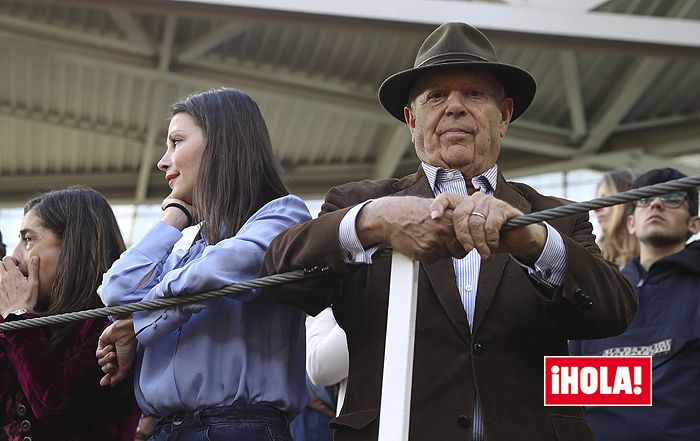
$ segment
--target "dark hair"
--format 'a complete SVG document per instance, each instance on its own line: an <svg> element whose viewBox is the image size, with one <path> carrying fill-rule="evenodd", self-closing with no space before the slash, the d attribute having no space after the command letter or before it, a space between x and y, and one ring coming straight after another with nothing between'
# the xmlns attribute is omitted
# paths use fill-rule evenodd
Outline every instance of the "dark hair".
<svg viewBox="0 0 700 441"><path fill-rule="evenodd" d="M632 188L638 188L688 177L686 175L674 168L661 168L651 170L638 177L633 183ZM698 192L697 187L691 187L685 191L687 199L689 203L689 214L692 216L698 216Z"/></svg>
<svg viewBox="0 0 700 441"><path fill-rule="evenodd" d="M281 165L273 152L267 127L257 103L245 93L231 88L221 88L193 94L172 106L172 114L188 113L203 131L206 142L196 184L193 189L193 203L198 218L205 221L201 231L208 244L214 244L223 239L234 236L249 217L267 203L289 193L283 181Z"/></svg>
<svg viewBox="0 0 700 441"><path fill-rule="evenodd" d="M47 192L32 199L25 205L24 214L33 209L44 227L52 231L61 242L61 247L55 279L50 291L50 301L46 310L42 314L49 315L95 308L103 306L96 292L102 280L102 276L125 249L123 239L113 211L107 201L99 192L85 187L75 186L66 189ZM51 344L54 345L63 339L72 329L72 325L51 328Z"/></svg>
<svg viewBox="0 0 700 441"><path fill-rule="evenodd" d="M4 257L6 254L6 245L3 241L2 238L2 234L0 231L0 258Z"/></svg>

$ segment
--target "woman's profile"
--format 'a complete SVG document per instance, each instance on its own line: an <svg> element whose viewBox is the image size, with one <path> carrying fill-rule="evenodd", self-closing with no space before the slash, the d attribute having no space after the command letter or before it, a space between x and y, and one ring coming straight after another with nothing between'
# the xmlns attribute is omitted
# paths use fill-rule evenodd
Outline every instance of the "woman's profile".
<svg viewBox="0 0 700 441"><path fill-rule="evenodd" d="M166 151L158 164L172 191L162 202L163 215L141 241L126 251L106 274L99 292L105 304L113 305L201 292L257 278L268 243L287 227L311 219L306 206L297 196L289 195L262 116L254 100L236 89L218 89L192 95L172 107ZM206 434L207 439L290 440L288 422L306 402L304 367L304 314L299 309L274 303L255 289L199 304L133 314L133 320L120 320L103 334L98 355L106 373L103 384L117 382L131 361L129 345L138 340L135 362L136 396L145 415L157 418L151 440L199 439ZM173 246L181 237L183 228L201 222L200 237L189 249L173 251Z"/></svg>

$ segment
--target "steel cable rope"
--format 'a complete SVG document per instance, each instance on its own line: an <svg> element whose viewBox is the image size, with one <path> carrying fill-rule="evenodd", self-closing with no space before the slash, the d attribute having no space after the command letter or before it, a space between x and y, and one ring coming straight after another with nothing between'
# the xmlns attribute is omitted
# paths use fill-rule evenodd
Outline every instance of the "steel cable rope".
<svg viewBox="0 0 700 441"><path fill-rule="evenodd" d="M317 276L328 272L327 267L318 266L308 269L291 271L235 284L219 289L199 293L122 305L81 311L0 323L0 332L57 324L86 319L113 316L148 310L161 309L186 304L193 303L252 289L278 285L306 278ZM593 209L606 207L638 200L642 198L666 194L671 192L683 190L700 185L700 175L696 175L653 185L583 202L574 203L512 218L502 228L511 229L547 220L589 211Z"/></svg>

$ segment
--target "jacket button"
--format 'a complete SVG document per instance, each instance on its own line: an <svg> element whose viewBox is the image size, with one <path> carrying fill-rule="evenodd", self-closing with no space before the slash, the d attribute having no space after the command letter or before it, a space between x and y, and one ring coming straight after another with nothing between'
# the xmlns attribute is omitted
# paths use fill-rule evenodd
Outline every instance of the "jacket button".
<svg viewBox="0 0 700 441"><path fill-rule="evenodd" d="M473 346L473 353L477 355L479 355L483 353L484 352L484 348L482 344L478 342L475 342Z"/></svg>
<svg viewBox="0 0 700 441"><path fill-rule="evenodd" d="M28 420L22 420L20 424L20 431L24 433L28 432L31 428L31 422Z"/></svg>
<svg viewBox="0 0 700 441"><path fill-rule="evenodd" d="M18 416L22 417L26 415L27 411L27 410L26 406L22 404L18 404L16 410Z"/></svg>
<svg viewBox="0 0 700 441"><path fill-rule="evenodd" d="M32 441L32 438L30 437L26 437L22 438L22 441Z"/></svg>
<svg viewBox="0 0 700 441"><path fill-rule="evenodd" d="M468 429L471 425L471 418L467 416L463 415L461 415L457 418L457 422L460 428Z"/></svg>
<svg viewBox="0 0 700 441"><path fill-rule="evenodd" d="M590 310L593 306L593 302L590 297L584 294L582 289L578 288L574 291L574 300L577 307L582 310Z"/></svg>

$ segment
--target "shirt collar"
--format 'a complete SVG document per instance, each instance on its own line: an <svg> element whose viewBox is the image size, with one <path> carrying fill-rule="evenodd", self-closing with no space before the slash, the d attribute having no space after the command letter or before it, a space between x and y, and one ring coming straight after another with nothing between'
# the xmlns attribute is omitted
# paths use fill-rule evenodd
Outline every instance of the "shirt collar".
<svg viewBox="0 0 700 441"><path fill-rule="evenodd" d="M447 169L436 167L424 162L421 163L431 188L435 193L435 184L438 180L448 180L447 176L451 173L453 173L456 179L463 179L463 177L459 171L455 169ZM492 192L495 192L496 188L498 172L498 167L495 163L495 165L482 174L475 176L471 179L472 184L475 189L486 192L489 188L483 188L482 179L484 179L490 184Z"/></svg>

